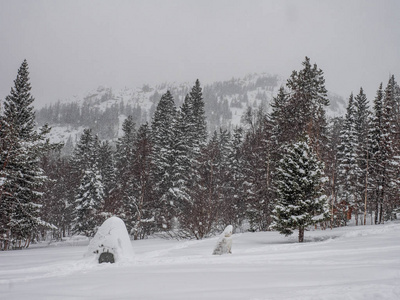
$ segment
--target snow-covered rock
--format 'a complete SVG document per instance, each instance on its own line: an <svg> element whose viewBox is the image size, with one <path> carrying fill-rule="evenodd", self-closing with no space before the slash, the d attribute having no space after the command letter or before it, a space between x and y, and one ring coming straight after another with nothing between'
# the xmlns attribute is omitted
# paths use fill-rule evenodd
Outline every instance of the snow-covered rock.
<svg viewBox="0 0 400 300"><path fill-rule="evenodd" d="M213 255L220 255L230 253L231 255L232 239L232 235L233 227L232 225L228 225L225 229L218 241L213 252Z"/></svg>
<svg viewBox="0 0 400 300"><path fill-rule="evenodd" d="M134 254L131 242L124 222L119 217L111 217L104 222L99 228L93 239L90 242L85 257L95 257L98 262L114 262L110 258L112 257L115 262L118 262L133 259ZM101 253L109 253L113 255L105 254Z"/></svg>

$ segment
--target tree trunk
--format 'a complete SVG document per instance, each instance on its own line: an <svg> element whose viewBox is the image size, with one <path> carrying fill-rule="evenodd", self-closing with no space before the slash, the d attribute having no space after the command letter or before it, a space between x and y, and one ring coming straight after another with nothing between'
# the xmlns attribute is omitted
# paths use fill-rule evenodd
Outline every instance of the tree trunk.
<svg viewBox="0 0 400 300"><path fill-rule="evenodd" d="M368 175L369 163L368 156L369 154L367 149L367 156L366 163L367 161L366 169L365 184L364 207L364 226L366 225L367 207L368 189Z"/></svg>
<svg viewBox="0 0 400 300"><path fill-rule="evenodd" d="M299 227L299 243L303 242L304 240L304 227Z"/></svg>
<svg viewBox="0 0 400 300"><path fill-rule="evenodd" d="M333 172L332 181L332 194L331 198L332 196L331 211L331 227L330 225L331 230L333 229L334 217L334 208L335 192L335 175Z"/></svg>

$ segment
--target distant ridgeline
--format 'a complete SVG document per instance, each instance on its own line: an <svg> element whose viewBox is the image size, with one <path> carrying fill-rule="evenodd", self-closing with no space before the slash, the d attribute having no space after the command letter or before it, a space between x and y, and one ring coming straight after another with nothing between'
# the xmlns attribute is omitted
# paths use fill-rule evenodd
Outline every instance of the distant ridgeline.
<svg viewBox="0 0 400 300"><path fill-rule="evenodd" d="M151 122L151 118L162 95L169 90L173 96L177 107L181 105L185 97L190 91L192 83L180 84L171 84L165 83L154 87L145 84L140 88L115 91L110 88L101 87L83 97L76 97L72 100L60 101L37 110L36 117L39 126L47 123L52 127L51 140L56 142L69 140L74 144L81 134L84 128L90 128L103 140L116 140L122 133L121 127L123 120L131 114L136 124L141 124L147 121ZM203 93L208 131L212 132L221 128L231 130L241 123L241 117L249 107L253 109L263 107L266 111L270 110L269 104L280 88L285 83L276 75L269 75L264 73L247 75L243 78L233 78L227 81L216 82L204 86ZM328 116L341 116L345 110L345 101L339 96L329 94L331 104L327 111Z"/></svg>

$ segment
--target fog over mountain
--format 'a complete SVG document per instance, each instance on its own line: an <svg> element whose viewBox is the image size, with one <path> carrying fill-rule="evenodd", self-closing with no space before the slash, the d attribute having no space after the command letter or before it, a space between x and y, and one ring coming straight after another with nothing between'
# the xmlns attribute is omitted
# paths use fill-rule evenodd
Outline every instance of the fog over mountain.
<svg viewBox="0 0 400 300"><path fill-rule="evenodd" d="M96 89L50 104L46 105L37 111L36 115L39 125L49 124L52 128L50 135L51 140L55 142L65 142L69 139L74 145L85 128L90 128L104 140L115 140L122 135L122 123L130 114L137 125L147 122L151 122L158 104L163 94L170 90L177 107L181 106L185 97L189 92L194 83L163 83L152 86L145 84L140 87L133 88L115 89L111 87L100 86ZM251 110L256 111L260 109L271 113L271 101L277 94L280 87L285 85L285 80L278 76L264 73L260 74L254 73L238 78L233 78L223 81L218 81L205 85L203 92L208 132L218 131L222 128L231 131L238 126L244 126L242 119L246 111ZM334 117L343 116L346 110L346 103L343 98L333 93L329 93L330 104L327 108L327 117Z"/></svg>
<svg viewBox="0 0 400 300"><path fill-rule="evenodd" d="M390 74L400 75L400 30L398 14L400 10L400 2L395 0L377 1L324 1L318 0L296 1L186 1L181 0L169 1L21 1L1 0L0 8L0 100L8 95L19 66L25 58L29 64L35 105L41 106L95 89L102 84L117 89L136 87L147 83L153 86L161 82L194 82L198 77L204 85L254 72L268 72L288 78L293 70L299 69L305 56L310 57L325 73L327 89L347 98L351 91L356 92L362 85L369 99L373 99L380 82L387 82Z"/></svg>

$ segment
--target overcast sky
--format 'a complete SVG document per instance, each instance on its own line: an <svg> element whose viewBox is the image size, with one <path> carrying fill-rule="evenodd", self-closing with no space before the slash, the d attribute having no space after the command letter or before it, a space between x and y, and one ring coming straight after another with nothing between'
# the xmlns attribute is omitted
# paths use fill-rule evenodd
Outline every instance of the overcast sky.
<svg viewBox="0 0 400 300"><path fill-rule="evenodd" d="M201 83L210 83L216 80L225 80L255 72L276 73L287 79L292 70L301 70L301 63L306 55L324 71L328 90L347 97L351 91L357 92L362 85L372 100L380 82L386 84L390 74L394 74L400 82L400 1L396 0L277 1L219 1L215 0L181 1L117 1L39 1L0 0L0 99L8 95L20 64L26 58L30 67L32 90L37 104L49 103L91 90L103 84L114 88L137 87L145 83L154 84L165 82L193 82L199 77Z"/></svg>

